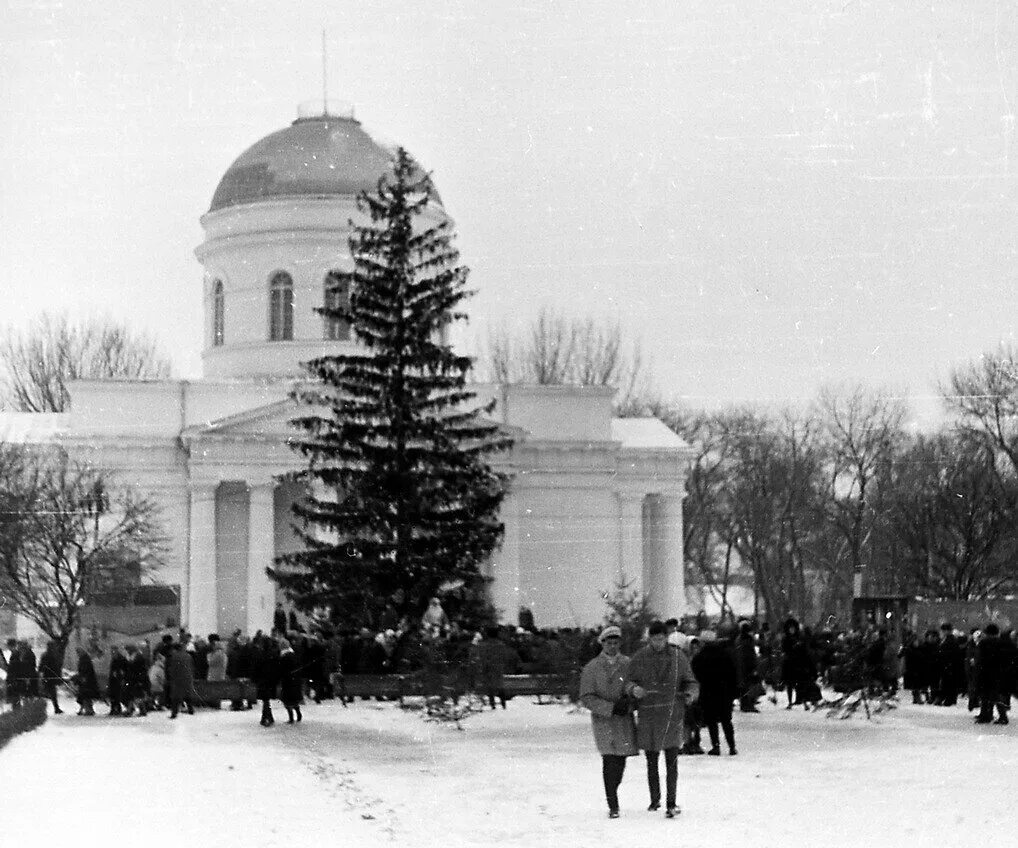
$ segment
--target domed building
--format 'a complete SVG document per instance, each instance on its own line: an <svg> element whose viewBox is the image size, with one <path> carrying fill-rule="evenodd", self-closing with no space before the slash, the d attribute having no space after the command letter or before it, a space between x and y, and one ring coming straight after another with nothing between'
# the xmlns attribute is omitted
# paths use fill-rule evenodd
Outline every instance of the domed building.
<svg viewBox="0 0 1018 848"><path fill-rule="evenodd" d="M349 221L358 217L356 194L374 188L390 166L394 152L371 137L349 111L330 110L304 116L246 149L225 172L201 221L206 236L195 252L204 270L203 377L197 380L74 382L70 412L47 416L6 416L7 434L20 429L21 441L58 440L158 501L170 548L157 579L178 590L180 622L194 633L269 630L277 601L287 603L264 572L276 556L298 544L290 528L290 507L297 493L284 476L299 467L299 457L286 445L297 408L288 393L304 361L327 352L351 351L355 343L345 323L324 320L314 309L349 297L335 272L351 269ZM476 385L480 400L496 399L494 418L514 435L515 448L499 462L513 475L512 489L503 504L504 544L485 567L492 579L493 602L513 623L521 606L531 608L538 626L597 625L605 613L603 596L622 576L647 594L659 615L680 615L684 608L682 502L690 452L687 446L656 419L613 419L609 388ZM428 215L445 215L438 201Z"/></svg>

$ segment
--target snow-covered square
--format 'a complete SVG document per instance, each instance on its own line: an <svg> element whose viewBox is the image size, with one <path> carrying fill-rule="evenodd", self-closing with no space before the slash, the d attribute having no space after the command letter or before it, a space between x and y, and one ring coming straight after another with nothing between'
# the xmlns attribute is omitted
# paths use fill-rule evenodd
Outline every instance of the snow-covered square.
<svg viewBox="0 0 1018 848"><path fill-rule="evenodd" d="M518 697L506 709L470 716L462 729L430 722L392 702L359 701L345 709L337 702L306 706L302 724L260 728L257 712L204 711L169 722L165 712L138 718L56 716L40 729L14 739L0 754L4 843L98 845L110 842L151 846L290 846L309 843L343 846L585 846L676 845L975 846L1005 843L1014 829L1014 771L1018 761L1018 742L1011 727L977 727L963 707L904 706L870 722L858 716L844 721L763 701L760 715L735 714L739 756L679 758L679 819L649 812L643 759L630 758L621 790L622 818L608 820L588 714L564 704L541 705Z"/></svg>

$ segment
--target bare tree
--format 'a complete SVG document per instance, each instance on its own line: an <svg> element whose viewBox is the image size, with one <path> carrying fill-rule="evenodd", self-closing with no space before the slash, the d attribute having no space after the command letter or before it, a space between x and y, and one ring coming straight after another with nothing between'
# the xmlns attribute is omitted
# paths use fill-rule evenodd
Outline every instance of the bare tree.
<svg viewBox="0 0 1018 848"><path fill-rule="evenodd" d="M155 343L146 336L137 334L108 318L73 321L65 314L56 315L44 313L26 329L21 332L8 328L0 343L0 377L4 402L23 412L58 412L66 410L69 400L67 385L71 380L112 378L135 379L168 377L171 371L170 361L159 354Z"/></svg>
<svg viewBox="0 0 1018 848"><path fill-rule="evenodd" d="M881 571L888 563L876 562L884 548L881 533L887 526L885 511L889 508L878 487L904 440L903 423L907 410L902 400L887 393L872 390L856 385L842 392L829 387L821 391L816 410L824 425L826 486L822 494L822 507L838 543L827 546L826 555L832 558L826 571L833 584L830 588L835 593L850 584L854 574L867 565Z"/></svg>
<svg viewBox="0 0 1018 848"><path fill-rule="evenodd" d="M1006 458L1014 471L1018 473L1018 349L1005 345L994 354L985 354L975 361L956 368L951 372L947 385L942 391L948 406L958 414L960 425L967 431L978 436Z"/></svg>
<svg viewBox="0 0 1018 848"><path fill-rule="evenodd" d="M644 362L639 344L627 344L618 322L603 323L591 318L575 319L543 307L523 336L515 337L502 327L492 330L488 337L485 353L479 357L482 375L497 382L508 383L524 382L547 385L614 386L617 390L616 401L618 405L630 404L645 387Z"/></svg>
<svg viewBox="0 0 1018 848"><path fill-rule="evenodd" d="M81 608L91 594L120 584L129 573L136 581L163 560L164 544L154 504L127 488L114 486L108 474L72 460L63 449L0 445L0 590L8 606L33 621L50 638L64 646L78 624Z"/></svg>
<svg viewBox="0 0 1018 848"><path fill-rule="evenodd" d="M1014 532L1018 489L1013 475L997 473L995 453L984 443L963 431L918 438L895 464L895 500L894 523L902 541L905 564L916 590L928 596L961 600L981 599L1018 590L1018 538Z"/></svg>

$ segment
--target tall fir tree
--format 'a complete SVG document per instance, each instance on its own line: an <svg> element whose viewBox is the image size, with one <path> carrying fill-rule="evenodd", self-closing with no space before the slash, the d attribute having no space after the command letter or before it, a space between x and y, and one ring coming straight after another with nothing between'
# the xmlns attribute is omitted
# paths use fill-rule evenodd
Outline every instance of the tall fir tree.
<svg viewBox="0 0 1018 848"><path fill-rule="evenodd" d="M482 417L494 407L480 407L465 382L473 359L456 354L446 340L448 326L467 317L456 309L467 296L468 269L460 265L451 223L445 216L424 215L437 198L431 181L404 149L397 149L391 173L379 180L376 193L361 193L357 206L369 222L351 225L352 272L342 275L350 293L349 306L328 303L318 310L326 319L347 321L364 352L320 357L306 364L311 378L292 394L308 411L293 421L299 432L290 442L308 463L297 476L306 484L303 497L294 504L295 528L304 548L280 557L270 574L302 610L325 610L333 620L352 625L373 625L384 603L392 601L400 614L418 615L443 584L454 582L476 595L484 588L479 566L500 543L504 529L497 517L508 479L488 465L490 455L511 448L511 440Z"/></svg>

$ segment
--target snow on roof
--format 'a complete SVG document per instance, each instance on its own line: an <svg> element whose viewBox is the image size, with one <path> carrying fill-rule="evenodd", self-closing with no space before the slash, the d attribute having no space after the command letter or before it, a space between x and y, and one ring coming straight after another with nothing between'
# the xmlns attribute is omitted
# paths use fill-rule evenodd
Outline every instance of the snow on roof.
<svg viewBox="0 0 1018 848"><path fill-rule="evenodd" d="M614 441L621 442L624 448L681 450L690 448L688 444L657 418L647 417L645 418L612 418L611 423L611 434Z"/></svg>
<svg viewBox="0 0 1018 848"><path fill-rule="evenodd" d="M42 413L0 412L0 444L43 444L55 441L56 437L67 431L68 413Z"/></svg>

